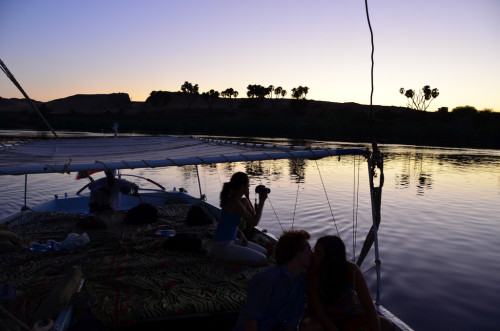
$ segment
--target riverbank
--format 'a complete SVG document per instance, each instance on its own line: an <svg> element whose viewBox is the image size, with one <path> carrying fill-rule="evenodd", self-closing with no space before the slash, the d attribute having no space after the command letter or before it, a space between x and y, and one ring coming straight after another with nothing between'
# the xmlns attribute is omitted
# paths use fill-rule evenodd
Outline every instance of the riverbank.
<svg viewBox="0 0 500 331"><path fill-rule="evenodd" d="M111 132L111 127L117 121L121 133L170 134L261 137L360 142L366 142L374 139L381 143L423 145L445 147L500 148L500 138L497 131L500 126L500 112L481 112L469 114L457 114L453 112L422 112L400 107L384 106L373 106L371 111L370 106L351 103L338 103L309 100L268 100L258 101L254 99L217 100L211 109L199 98L198 102L193 104L191 109L187 109L183 98L170 101L167 106L156 107L144 102L125 102L120 98L120 106L112 104L82 107L70 106L66 101L65 108L53 103L39 103L39 107L55 131ZM1 113L3 119L0 123L0 129L17 130L46 130L44 123L36 113L27 109L14 111L5 109Z"/></svg>

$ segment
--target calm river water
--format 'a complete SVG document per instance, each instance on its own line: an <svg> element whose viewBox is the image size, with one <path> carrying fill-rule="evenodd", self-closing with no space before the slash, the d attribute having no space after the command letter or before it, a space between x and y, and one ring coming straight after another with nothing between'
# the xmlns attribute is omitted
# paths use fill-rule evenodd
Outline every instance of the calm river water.
<svg viewBox="0 0 500 331"><path fill-rule="evenodd" d="M385 157L385 180L382 197L382 219L379 231L382 282L381 287L381 303L416 330L500 330L500 151L492 150L438 148L382 144L381 149ZM346 244L350 259L358 255L371 222L367 164L362 157L350 157L316 160L288 160L199 166L200 184L208 202L218 205L218 196L223 182L228 180L234 171L245 171L251 175L251 185L264 184L272 189L260 225L276 235L292 227L308 230L312 236L311 244L323 234L340 234ZM29 175L27 205L32 206L55 194L72 196L86 183L75 179L75 174ZM191 195L199 196L196 168L188 166L159 169L124 171L123 174L146 176L161 183L168 189L184 187ZM0 176L1 198L0 219L20 209L24 202L24 176ZM370 252L362 267L375 295L374 256ZM366 147L369 145L316 141L310 141L306 144L334 147ZM272 140L276 143L297 145L296 141ZM150 187L149 183L137 182L144 187Z"/></svg>

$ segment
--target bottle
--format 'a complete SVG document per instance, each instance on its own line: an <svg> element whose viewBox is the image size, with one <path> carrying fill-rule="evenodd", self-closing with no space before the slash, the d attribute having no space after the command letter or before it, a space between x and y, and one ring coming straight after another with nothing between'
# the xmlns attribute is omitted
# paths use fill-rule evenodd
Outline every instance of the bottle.
<svg viewBox="0 0 500 331"><path fill-rule="evenodd" d="M166 237L171 237L175 236L176 232L175 230L157 230L156 233L156 235Z"/></svg>
<svg viewBox="0 0 500 331"><path fill-rule="evenodd" d="M39 242L32 242L30 243L29 244L29 249L32 251L36 251L45 252L49 250L49 248L47 245L38 243Z"/></svg>
<svg viewBox="0 0 500 331"><path fill-rule="evenodd" d="M17 290L16 289L13 285L5 284L0 284L0 301L9 301L13 300L17 297L22 294L22 292Z"/></svg>
<svg viewBox="0 0 500 331"><path fill-rule="evenodd" d="M31 330L34 331L49 331L55 329L54 326L54 321L46 318L42 320L36 322Z"/></svg>
<svg viewBox="0 0 500 331"><path fill-rule="evenodd" d="M47 241L47 246L51 249L58 251L62 249L62 243L56 241L51 239Z"/></svg>

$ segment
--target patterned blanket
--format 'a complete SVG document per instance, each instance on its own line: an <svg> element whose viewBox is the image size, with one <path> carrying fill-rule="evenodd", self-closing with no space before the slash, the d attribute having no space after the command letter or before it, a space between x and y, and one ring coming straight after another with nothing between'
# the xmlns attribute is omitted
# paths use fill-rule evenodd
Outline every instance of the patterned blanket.
<svg viewBox="0 0 500 331"><path fill-rule="evenodd" d="M242 306L246 297L247 284L252 276L265 268L229 264L216 261L208 255L166 250L161 247L166 238L154 235L158 229L175 229L177 233L191 233L202 239L204 249L210 250L210 239L215 229L216 219L211 225L192 226L185 223L190 204L174 204L159 207L159 221L148 225L133 225L123 224L124 212L116 212L101 216L101 220L108 225L106 229L85 230L90 238L90 243L73 251L57 251L37 252L24 248L16 252L0 254L0 284L10 284L23 293L14 299L0 303L8 312L24 323L30 326L36 322L36 313L47 299L52 289L77 265L81 267L81 277L85 279L83 290L97 297L97 304L92 307L92 312L107 328L116 328L143 321L171 316L214 314L231 311L238 311ZM77 226L82 219L82 214L51 212L29 212L8 226L25 242L36 240L44 244L50 239L63 242L69 232L82 233L82 229ZM253 240L265 246L269 244L268 238L258 234ZM53 319L57 316L46 316Z"/></svg>

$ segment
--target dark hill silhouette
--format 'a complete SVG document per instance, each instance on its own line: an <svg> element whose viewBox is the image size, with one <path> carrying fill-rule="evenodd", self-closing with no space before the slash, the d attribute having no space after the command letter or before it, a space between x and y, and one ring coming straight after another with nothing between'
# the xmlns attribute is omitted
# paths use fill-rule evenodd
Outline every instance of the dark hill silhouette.
<svg viewBox="0 0 500 331"><path fill-rule="evenodd" d="M109 132L114 122L118 122L122 133L131 132L153 134L170 134L226 136L271 137L339 141L368 142L374 139L381 143L389 143L461 147L500 148L500 139L497 132L500 125L500 113L483 111L470 113L450 112L424 112L402 107L374 105L370 115L370 106L351 102L343 103L309 100L236 98L231 100L218 98L211 109L206 101L198 94L188 111L186 97L179 92L168 92L167 104L158 107L146 102L132 102L126 93L87 95L77 95L48 102L35 102L55 130ZM0 99L0 110L1 114L0 129L13 129L43 130L47 129L39 117L29 106L25 99Z"/></svg>
<svg viewBox="0 0 500 331"><path fill-rule="evenodd" d="M29 104L26 99L12 98L8 99L0 97L0 112L5 112L28 111L32 110L31 106ZM37 106L39 106L44 103L38 101L32 100Z"/></svg>
<svg viewBox="0 0 500 331"><path fill-rule="evenodd" d="M113 109L131 106L131 101L129 95L125 93L114 93L110 94L95 94L89 95L79 94L64 98L53 100L44 104L54 113L81 112L100 110Z"/></svg>
<svg viewBox="0 0 500 331"><path fill-rule="evenodd" d="M160 107L156 107L145 102L132 101L127 93L95 94L79 94L46 102L42 102L33 100L37 107L44 107L49 110L51 114L78 113L83 114L87 113L91 114L103 112L120 113L130 114L143 111L186 110L186 100L184 95L180 92L167 92L170 96L170 102L166 105ZM279 110L283 110L290 109L292 103L298 101L290 99L260 99L238 98L235 99L217 98L213 104L213 109L228 110L246 109ZM369 111L369 106L351 102L343 103L309 100L305 100L307 104L307 109L324 110ZM7 99L0 97L0 112L33 111L25 99L19 99L15 98ZM190 109L208 109L208 105L201 95L197 95ZM374 105L372 109L376 112L381 110L404 111L412 111L404 107Z"/></svg>
<svg viewBox="0 0 500 331"><path fill-rule="evenodd" d="M84 112L94 113L98 111L113 109L117 109L121 107L128 107L132 104L129 95L125 93L113 93L111 94L79 94L63 98L57 99L47 102L43 102L32 100L36 106L45 109L50 109L50 113L57 114L76 112ZM7 99L0 97L0 112L18 112L33 111L26 99L19 99L15 98Z"/></svg>

